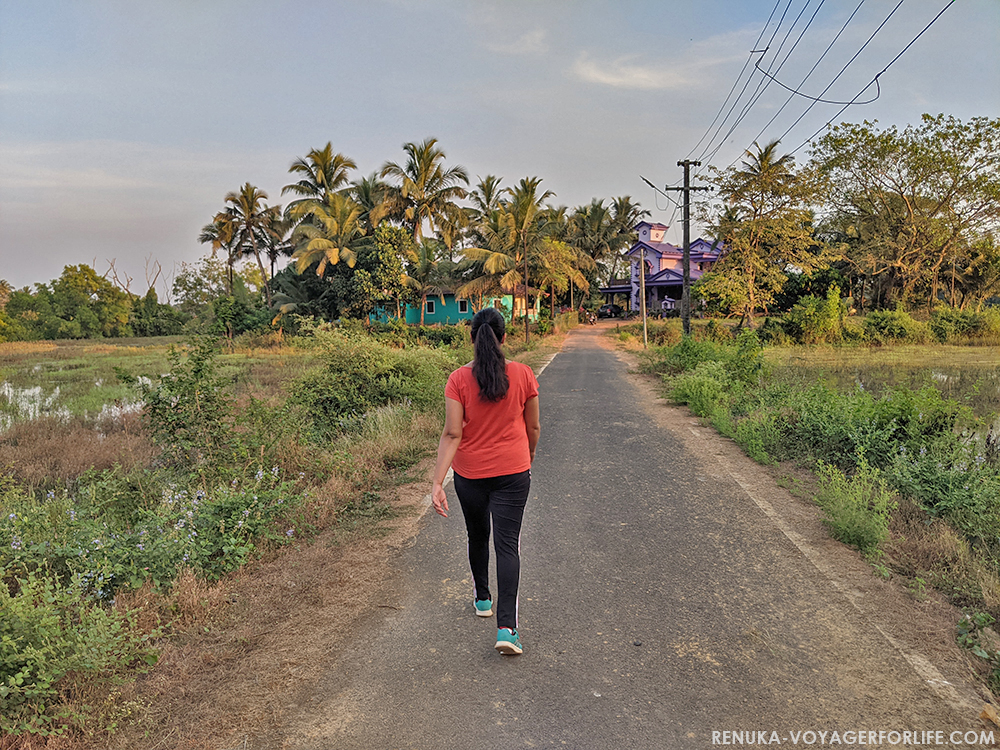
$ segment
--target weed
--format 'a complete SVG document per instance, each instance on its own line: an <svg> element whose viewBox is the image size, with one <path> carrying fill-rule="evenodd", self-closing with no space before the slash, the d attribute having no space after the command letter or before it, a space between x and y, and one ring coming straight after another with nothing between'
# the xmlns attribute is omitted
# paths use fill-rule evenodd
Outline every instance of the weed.
<svg viewBox="0 0 1000 750"><path fill-rule="evenodd" d="M848 476L832 465L821 463L819 467L820 491L816 498L825 515L824 521L833 537L869 555L874 553L888 536L889 516L896 506L896 501L881 472L867 462L861 454L858 458L858 471L852 476Z"/></svg>

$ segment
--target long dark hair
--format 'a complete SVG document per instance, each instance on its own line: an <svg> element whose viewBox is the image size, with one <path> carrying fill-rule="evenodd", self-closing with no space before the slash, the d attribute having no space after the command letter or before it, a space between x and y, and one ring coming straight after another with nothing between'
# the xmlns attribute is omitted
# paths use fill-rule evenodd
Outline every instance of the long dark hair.
<svg viewBox="0 0 1000 750"><path fill-rule="evenodd" d="M485 307L472 318L471 332L474 348L474 360L472 370L480 389L480 397L485 401L498 402L505 397L509 386L505 358L500 346L505 332L505 322L501 313L495 307Z"/></svg>

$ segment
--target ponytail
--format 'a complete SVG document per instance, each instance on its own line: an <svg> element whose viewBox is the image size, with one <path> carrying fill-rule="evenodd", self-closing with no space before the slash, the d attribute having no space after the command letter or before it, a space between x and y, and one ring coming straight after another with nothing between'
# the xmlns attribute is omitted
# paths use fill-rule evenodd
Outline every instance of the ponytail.
<svg viewBox="0 0 1000 750"><path fill-rule="evenodd" d="M505 323L502 315L493 307L487 307L475 315L472 321L471 332L474 348L474 360L472 370L480 389L480 399L491 402L497 402L505 398L509 385L505 359L500 344L505 332Z"/></svg>

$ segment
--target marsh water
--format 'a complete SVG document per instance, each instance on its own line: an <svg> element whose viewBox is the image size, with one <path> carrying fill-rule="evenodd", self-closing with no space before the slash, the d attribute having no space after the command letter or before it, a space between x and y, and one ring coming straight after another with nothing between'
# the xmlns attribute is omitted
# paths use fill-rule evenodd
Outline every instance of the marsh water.
<svg viewBox="0 0 1000 750"><path fill-rule="evenodd" d="M889 389L903 387L914 389L930 386L937 388L944 396L969 406L975 415L982 418L995 417L1000 411L1000 347L907 346L888 349L873 348L811 349L801 347L767 350L767 357L776 378L796 383L810 383L822 381L841 392L861 388L877 396Z"/></svg>

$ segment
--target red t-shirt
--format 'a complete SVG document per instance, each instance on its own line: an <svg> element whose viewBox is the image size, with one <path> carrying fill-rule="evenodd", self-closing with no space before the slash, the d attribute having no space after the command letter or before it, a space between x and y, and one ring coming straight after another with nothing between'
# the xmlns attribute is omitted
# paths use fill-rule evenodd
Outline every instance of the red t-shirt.
<svg viewBox="0 0 1000 750"><path fill-rule="evenodd" d="M445 392L446 397L461 403L464 409L462 437L453 462L454 471L463 477L476 479L514 474L529 470L531 463L524 414L525 403L538 395L538 383L531 368L518 362L506 361L509 386L506 396L498 402L490 402L480 398L478 384L470 367L466 366L457 369L450 375Z"/></svg>

